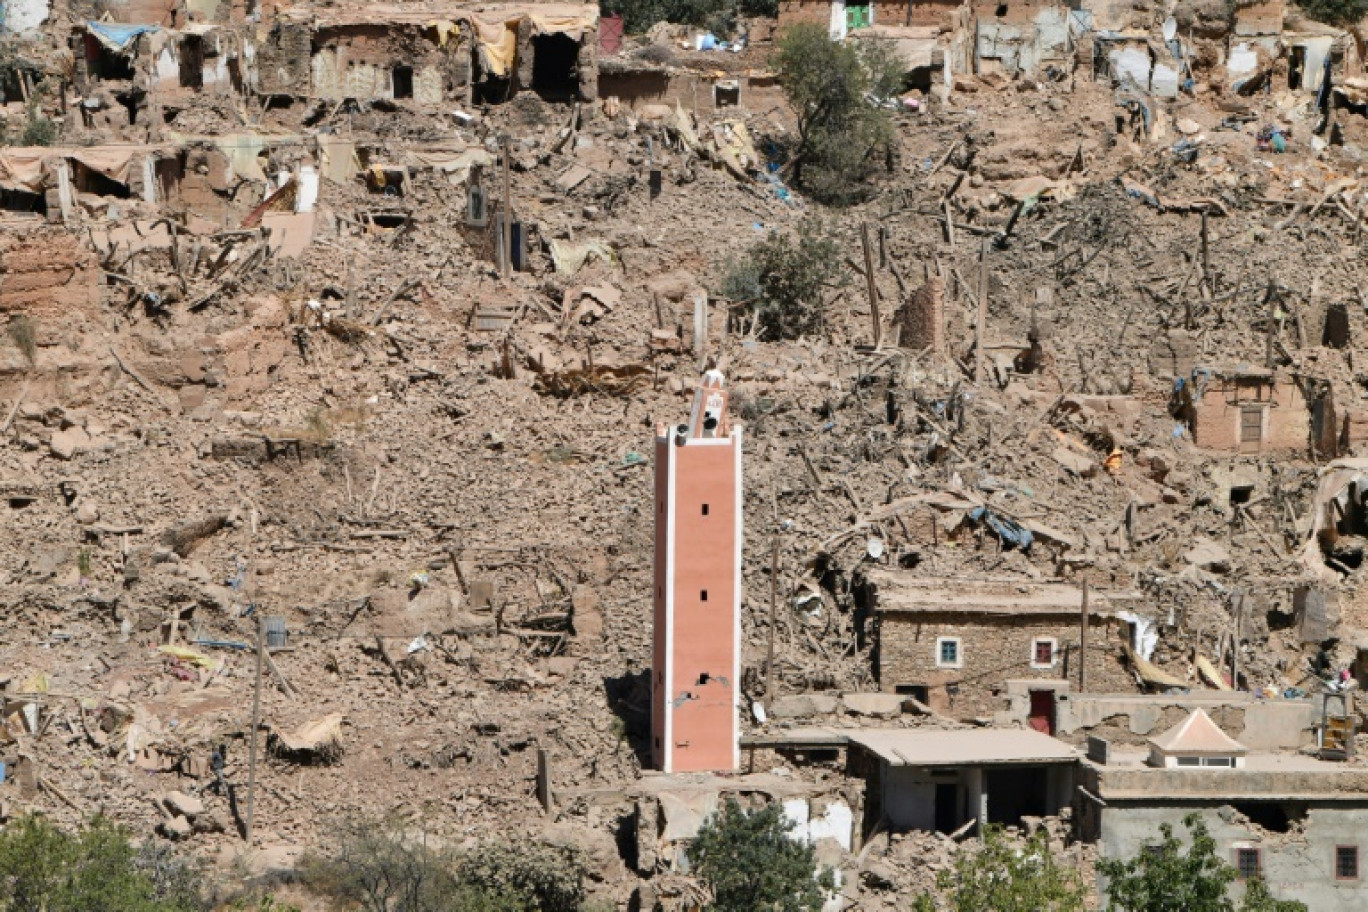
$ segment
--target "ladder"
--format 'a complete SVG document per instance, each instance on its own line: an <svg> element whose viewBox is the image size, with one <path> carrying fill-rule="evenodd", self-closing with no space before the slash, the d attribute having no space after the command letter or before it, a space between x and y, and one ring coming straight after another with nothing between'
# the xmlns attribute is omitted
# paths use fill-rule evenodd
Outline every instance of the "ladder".
<svg viewBox="0 0 1368 912"><path fill-rule="evenodd" d="M1322 760L1349 760L1355 756L1356 722L1350 710L1346 693L1323 693L1321 711L1319 755ZM1330 709L1332 701L1338 703L1338 713L1332 714Z"/></svg>

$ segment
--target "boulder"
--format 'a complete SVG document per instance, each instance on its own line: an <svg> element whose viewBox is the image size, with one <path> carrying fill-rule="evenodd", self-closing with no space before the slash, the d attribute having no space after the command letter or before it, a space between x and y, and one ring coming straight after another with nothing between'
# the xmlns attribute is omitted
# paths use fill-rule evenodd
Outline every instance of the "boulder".
<svg viewBox="0 0 1368 912"><path fill-rule="evenodd" d="M199 798L188 795L180 791L173 791L164 796L163 801L168 810L175 814L191 818L204 813L205 807L203 803Z"/></svg>
<svg viewBox="0 0 1368 912"><path fill-rule="evenodd" d="M846 693L841 699L843 709L848 714L881 718L894 718L901 715L904 697L898 694L878 693Z"/></svg>

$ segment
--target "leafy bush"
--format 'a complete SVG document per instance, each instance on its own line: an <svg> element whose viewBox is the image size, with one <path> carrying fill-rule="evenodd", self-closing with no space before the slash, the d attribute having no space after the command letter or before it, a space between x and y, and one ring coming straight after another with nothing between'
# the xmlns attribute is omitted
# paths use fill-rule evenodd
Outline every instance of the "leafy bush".
<svg viewBox="0 0 1368 912"><path fill-rule="evenodd" d="M900 86L903 68L897 56L875 41L861 51L853 42L833 43L825 26L813 23L799 23L782 33L774 61L790 103L797 114L799 140L794 158L794 182L821 203L849 205L867 197L871 189L868 180L877 163L880 149L886 158L892 155L894 128L889 112L871 102L871 97L892 95Z"/></svg>
<svg viewBox="0 0 1368 912"><path fill-rule="evenodd" d="M1200 817L1193 812L1183 819L1191 845L1186 849L1169 824L1160 824L1162 841L1129 860L1105 859L1098 862L1098 870L1108 881L1108 912L1234 912L1236 907L1227 894L1227 888L1236 878L1236 871L1216 853L1216 844ZM1306 906L1300 902L1274 900L1262 882L1253 880L1247 888L1241 912L1306 912Z"/></svg>
<svg viewBox="0 0 1368 912"><path fill-rule="evenodd" d="M774 231L751 248L742 258L729 260L724 267L721 295L736 303L744 305L758 325L760 336L767 340L795 339L820 330L825 317L822 301L822 290L832 283L837 273L838 247L814 220L800 224L797 239Z"/></svg>
<svg viewBox="0 0 1368 912"><path fill-rule="evenodd" d="M58 128L55 122L41 113L36 104L30 104L27 111L27 116L21 138L20 144L24 146L53 146L58 136Z"/></svg>
<svg viewBox="0 0 1368 912"><path fill-rule="evenodd" d="M19 314L11 318L6 326L6 332L10 339L20 350L30 365L34 365L36 361L36 328L31 319L25 315Z"/></svg>
<svg viewBox="0 0 1368 912"><path fill-rule="evenodd" d="M601 14L606 15L622 15L627 34L642 34L659 22L666 22L704 27L724 38L730 36L740 15L774 17L778 14L778 0L601 0Z"/></svg>
<svg viewBox="0 0 1368 912"><path fill-rule="evenodd" d="M139 851L132 844L126 830L103 817L94 818L75 835L65 833L37 814L11 821L0 833L0 909L4 912L91 912L191 912L202 909L199 868L167 853L150 850Z"/></svg>
<svg viewBox="0 0 1368 912"><path fill-rule="evenodd" d="M1347 26L1360 22L1368 13L1368 0L1300 0L1299 6L1310 19L1338 26Z"/></svg>
<svg viewBox="0 0 1368 912"><path fill-rule="evenodd" d="M458 881L468 887L493 895L515 900L514 908L522 912L575 912L585 900L583 862L573 849L540 844L487 842L459 856L455 868Z"/></svg>
<svg viewBox="0 0 1368 912"><path fill-rule="evenodd" d="M792 840L788 835L792 825L783 817L780 805L772 804L755 811L743 811L734 799L730 800L700 828L689 854L700 879L713 892L712 912L815 912L823 906L823 889L831 889L834 881L829 870L817 876L814 849L809 843Z"/></svg>
<svg viewBox="0 0 1368 912"><path fill-rule="evenodd" d="M1076 871L1060 865L1052 854L1043 833L1036 833L1021 847L1008 840L999 826L986 828L981 849L975 853L963 852L958 856L954 870L941 872L938 883L952 912L1084 912L1084 889ZM927 895L917 901L916 912L933 912L935 904Z"/></svg>
<svg viewBox="0 0 1368 912"><path fill-rule="evenodd" d="M346 830L328 855L306 855L299 867L301 879L312 891L371 912L576 912L584 901L583 864L572 850L536 844L484 843L467 852L456 854L431 848L422 837L406 831L397 824L369 822Z"/></svg>

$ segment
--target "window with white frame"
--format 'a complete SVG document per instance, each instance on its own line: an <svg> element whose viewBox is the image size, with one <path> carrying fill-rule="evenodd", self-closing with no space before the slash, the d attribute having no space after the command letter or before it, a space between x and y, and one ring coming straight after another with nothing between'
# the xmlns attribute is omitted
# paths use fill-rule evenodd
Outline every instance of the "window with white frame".
<svg viewBox="0 0 1368 912"><path fill-rule="evenodd" d="M962 646L960 637L941 637L936 639L936 666L944 668L962 668Z"/></svg>
<svg viewBox="0 0 1368 912"><path fill-rule="evenodd" d="M1034 638L1031 644L1031 668L1052 668L1056 665L1057 647L1057 640L1053 638Z"/></svg>

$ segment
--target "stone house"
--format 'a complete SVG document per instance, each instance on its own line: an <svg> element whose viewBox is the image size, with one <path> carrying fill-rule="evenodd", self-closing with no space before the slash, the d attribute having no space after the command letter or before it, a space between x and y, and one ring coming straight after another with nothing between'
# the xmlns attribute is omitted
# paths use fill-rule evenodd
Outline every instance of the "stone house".
<svg viewBox="0 0 1368 912"><path fill-rule="evenodd" d="M950 833L976 831L989 823L1020 827L1023 817L1055 816L1074 802L1074 782L1080 755L1073 747L1047 735L1029 730L979 729L959 730L853 729L849 731L848 773L865 779L865 797L862 829L866 835L884 821L894 832L916 830Z"/></svg>
<svg viewBox="0 0 1368 912"><path fill-rule="evenodd" d="M1059 681L1079 678L1082 591L1072 584L1027 581L914 579L899 573L875 570L866 574L861 596L877 619L877 669L882 690L908 694L937 710L960 717L987 716L1001 708L1006 681L1038 681L1041 694L1032 698L1052 704ZM1087 689L1108 692L1135 692L1134 680L1122 662L1123 647L1131 642L1140 617L1127 609L1139 598L1131 594L1090 592L1085 680Z"/></svg>
<svg viewBox="0 0 1368 912"><path fill-rule="evenodd" d="M1368 906L1368 885L1362 877L1361 854L1368 845L1363 833L1368 822L1368 772L1358 767L1299 754L1253 750L1235 742L1209 722L1188 718L1144 748L1092 750L1080 766L1076 817L1082 840L1098 842L1100 858L1131 858L1158 842L1159 825L1169 823L1180 837L1186 834L1181 822L1190 812L1198 814L1215 840L1217 854L1236 869L1238 878L1232 890L1236 901L1250 877L1262 877L1276 897L1299 899L1317 912L1347 912ZM1156 753L1164 760L1163 765L1154 763Z"/></svg>

